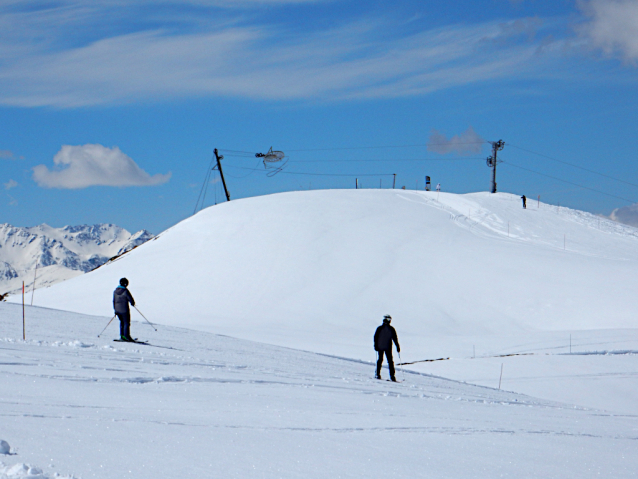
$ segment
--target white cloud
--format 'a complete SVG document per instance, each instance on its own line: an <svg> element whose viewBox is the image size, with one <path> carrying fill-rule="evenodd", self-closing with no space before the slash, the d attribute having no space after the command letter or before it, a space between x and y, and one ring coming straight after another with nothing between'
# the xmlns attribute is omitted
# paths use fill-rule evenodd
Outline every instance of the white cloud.
<svg viewBox="0 0 638 479"><path fill-rule="evenodd" d="M610 219L626 224L636 227L638 227L638 203L632 205L621 208L616 209L610 214Z"/></svg>
<svg viewBox="0 0 638 479"><path fill-rule="evenodd" d="M151 6L158 7L164 5L170 5L182 7L185 5L192 5L202 7L245 8L264 6L280 6L292 4L316 3L330 1L334 0L59 0L54 4L51 2L45 2L40 6L42 10L46 9L61 8L67 9L72 8L81 8L86 6L94 8L99 7L103 8L108 7L124 7L129 8L136 5L143 6ZM3 6L16 6L25 4L24 0L3 0Z"/></svg>
<svg viewBox="0 0 638 479"><path fill-rule="evenodd" d="M15 180L11 179L8 182L3 184L6 190L8 190L14 188L18 186L18 184Z"/></svg>
<svg viewBox="0 0 638 479"><path fill-rule="evenodd" d="M170 30L136 28L134 33L103 33L103 22L96 27L97 33L89 43L66 38L62 32L86 29L96 14L88 5L82 14L90 17L82 25L66 10L45 15L29 16L29 28L15 29L14 25L25 25L22 17L0 20L0 26L8 29L0 46L0 104L16 106L51 106L65 108L92 105L218 96L275 100L288 99L336 100L356 98L383 98L420 95L448 88L492 80L537 75L539 62L550 61L555 52L539 55L540 42L532 34L542 26L537 19L467 25L456 25L409 34L399 25L393 25L385 19L359 21L319 31L307 31L270 25L245 26L245 22L228 14L222 19L187 27L188 19L176 17Z"/></svg>
<svg viewBox="0 0 638 479"><path fill-rule="evenodd" d="M485 145L486 141L475 132L472 126L469 126L467 130L459 135L455 135L448 140L445 135L436 130L431 131L428 143L427 150L440 154L445 154L454 153L462 155L469 154L480 154Z"/></svg>
<svg viewBox="0 0 638 479"><path fill-rule="evenodd" d="M579 31L582 36L587 39L591 46L602 50L607 56L619 57L628 62L636 62L638 58L638 0L582 0L577 3L589 20L579 27Z"/></svg>
<svg viewBox="0 0 638 479"><path fill-rule="evenodd" d="M162 184L167 182L171 176L170 172L164 175L158 174L151 176L140 168L130 157L122 152L118 147L108 148L98 144L87 144L80 146L64 145L53 159L54 169L50 170L44 165L39 165L33 168L33 178L39 186L51 188L74 189L85 188L91 186L115 186L119 187L136 186L149 186Z"/></svg>
<svg viewBox="0 0 638 479"><path fill-rule="evenodd" d="M15 158L14 153L8 150L0 150L0 159L13 159Z"/></svg>

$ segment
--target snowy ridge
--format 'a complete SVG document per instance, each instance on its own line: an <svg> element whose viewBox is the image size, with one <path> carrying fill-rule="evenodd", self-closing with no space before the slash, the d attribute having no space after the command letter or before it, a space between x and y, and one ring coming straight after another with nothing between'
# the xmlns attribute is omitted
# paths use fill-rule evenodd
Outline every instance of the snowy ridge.
<svg viewBox="0 0 638 479"><path fill-rule="evenodd" d="M48 286L89 271L105 263L109 258L128 251L152 238L151 234L145 230L132 234L120 227L110 224L71 226L60 228L54 228L45 224L34 227L15 227L8 224L0 224L0 293L15 292L21 288L21 284L24 280L27 290L32 290L36 265L38 269L36 283L36 287Z"/></svg>

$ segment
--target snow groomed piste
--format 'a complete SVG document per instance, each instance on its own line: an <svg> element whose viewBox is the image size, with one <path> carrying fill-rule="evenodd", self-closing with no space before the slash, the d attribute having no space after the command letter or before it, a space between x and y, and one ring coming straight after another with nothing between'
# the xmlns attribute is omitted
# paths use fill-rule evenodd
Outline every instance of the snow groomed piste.
<svg viewBox="0 0 638 479"><path fill-rule="evenodd" d="M154 341L180 348L179 352L95 338L94 331L104 325L104 318L28 307L28 341L14 339L21 326L22 306L0 303L0 364L2 435L17 455L0 457L6 465L27 464L42 471L41 477L54 479L54 473L86 479L229 477L283 478L386 477L442 477L465 478L507 477L601 477L630 478L635 474L638 458L635 452L637 416L624 416L405 371L406 382L399 384L372 379L373 364L169 326L158 329ZM23 475L8 475L10 479L25 479Z"/></svg>
<svg viewBox="0 0 638 479"><path fill-rule="evenodd" d="M314 476L398 474L405 477L486 477L486 472L520 476L521 470L532 471L530 477L559 477L567 453L570 464L579 464L576 476L629 477L636 465L632 453L636 413L635 364L638 336L635 326L638 247L637 230L577 211L530 201L523 211L518 195L477 193L469 195L385 190L342 190L287 193L235 201L204 210L109 265L35 294L35 305L99 316L73 322L74 341L90 339L87 348L67 347L74 359L65 366L78 373L72 361L107 361L81 372L119 386L100 392L126 398L142 409L142 396L158 411L169 411L169 422L149 411L134 435L144 444L153 433L170 444L169 428L160 424L179 424L182 458L208 440L223 444L224 458L206 456L210 467L244 478L252 461L256 477L298 477L314 470ZM112 315L111 292L124 275L143 313L159 328L156 333L133 311L133 332L156 345L184 350L174 351L93 339ZM386 313L392 313L408 368L404 385L374 381L372 335ZM34 308L31 313L68 324L75 315ZM397 448L399 469L389 469L387 440ZM155 459L155 452L126 442L143 457ZM179 470L165 447L160 463ZM143 477L154 468L147 460L132 477ZM185 468L206 475L209 468L195 461ZM434 378L432 374L488 386L480 387ZM153 398L138 389L129 390L130 383L153 389ZM624 423L603 410L631 414ZM534 399L506 391L519 391L545 399ZM326 468L324 453L336 461ZM470 459L458 462L459 449ZM433 358L451 358L445 361L424 362ZM27 354L36 346L26 343Z"/></svg>

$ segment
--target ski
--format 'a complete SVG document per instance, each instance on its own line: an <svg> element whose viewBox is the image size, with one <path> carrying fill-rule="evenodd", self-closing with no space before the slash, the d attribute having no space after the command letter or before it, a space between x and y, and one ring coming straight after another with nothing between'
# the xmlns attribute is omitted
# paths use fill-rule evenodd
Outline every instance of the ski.
<svg viewBox="0 0 638 479"><path fill-rule="evenodd" d="M389 379L384 380L388 382L401 383L405 381L399 380L393 381ZM374 379L382 381L385 381L381 378L377 378L375 377Z"/></svg>
<svg viewBox="0 0 638 479"><path fill-rule="evenodd" d="M144 345L157 348L168 349L178 351L183 351L183 350L176 348L167 346L163 346L151 344L145 341L137 341L139 340L131 341L126 341L119 339L115 339L112 341L118 342L136 344Z"/></svg>
<svg viewBox="0 0 638 479"><path fill-rule="evenodd" d="M149 343L145 341L140 341L136 339L132 341L130 341L119 339L114 339L113 341L117 342L130 343L138 344L149 345Z"/></svg>

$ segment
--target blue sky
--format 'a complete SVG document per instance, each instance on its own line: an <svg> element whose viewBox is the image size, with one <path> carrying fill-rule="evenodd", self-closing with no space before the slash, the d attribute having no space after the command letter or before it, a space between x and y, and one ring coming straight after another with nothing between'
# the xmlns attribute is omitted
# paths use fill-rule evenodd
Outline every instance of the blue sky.
<svg viewBox="0 0 638 479"><path fill-rule="evenodd" d="M225 176L233 199L290 190L354 187L356 177L364 188L390 187L395 172L398 186L423 189L425 174L446 191L462 193L489 189L488 141L505 140L498 171L498 189L601 214L638 215L638 163L634 146L637 133L638 0L537 1L533 0L432 1L244 0L93 0L23 1L5 0L0 3L0 151L1 221L20 226L113 223L131 230L148 229L156 234L193 213L215 147L221 149ZM286 154L284 170L272 176L254 155L271 147ZM216 172L207 191L206 206L224 200Z"/></svg>

